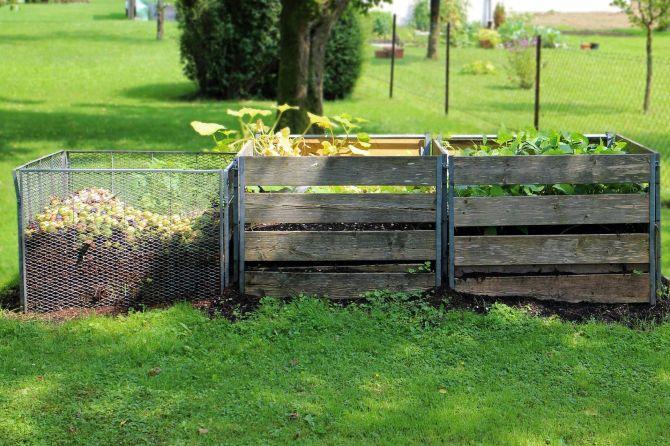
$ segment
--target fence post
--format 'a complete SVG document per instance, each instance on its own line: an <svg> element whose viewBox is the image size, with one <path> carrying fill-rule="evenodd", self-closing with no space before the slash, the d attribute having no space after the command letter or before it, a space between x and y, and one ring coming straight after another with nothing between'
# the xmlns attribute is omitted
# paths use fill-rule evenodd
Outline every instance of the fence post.
<svg viewBox="0 0 670 446"><path fill-rule="evenodd" d="M454 202L455 185L454 178L454 161L452 156L447 155L448 184L447 195L447 206L448 216L447 220L448 224L448 259L447 272L449 290L454 291L455 289L455 268L454 264L455 256L455 251L454 240L455 236L454 219L455 215Z"/></svg>
<svg viewBox="0 0 670 446"><path fill-rule="evenodd" d="M22 182L21 171L14 169L13 174L17 203L18 242L19 264L19 270L20 278L19 287L20 307L23 312L27 312L26 299L25 264L25 258L24 254L25 250L24 243L23 210L22 189L21 191Z"/></svg>
<svg viewBox="0 0 670 446"><path fill-rule="evenodd" d="M389 94L389 98L393 97L394 72L395 58L396 31L396 14L393 15L392 34L392 45L391 64L390 83Z"/></svg>
<svg viewBox="0 0 670 446"><path fill-rule="evenodd" d="M660 179L660 163L659 159L660 155L657 153L653 153L651 159L651 163L649 187L649 216L650 220L649 229L649 274L650 296L650 304L655 306L656 302L657 291L660 280Z"/></svg>
<svg viewBox="0 0 670 446"><path fill-rule="evenodd" d="M535 94L534 117L534 128L539 131L539 124L540 102L540 92L541 70L541 55L542 39L539 34L536 39L536 66L535 89Z"/></svg>
<svg viewBox="0 0 670 446"><path fill-rule="evenodd" d="M238 239L238 282L240 295L244 297L245 287L245 211L244 207L245 189L245 174L244 170L245 164L245 156L240 156L238 159L238 187L237 191L238 211L238 225L237 229Z"/></svg>
<svg viewBox="0 0 670 446"><path fill-rule="evenodd" d="M449 94L450 72L450 44L451 26L451 22L447 22L446 38L445 77L445 115L448 115L449 111Z"/></svg>

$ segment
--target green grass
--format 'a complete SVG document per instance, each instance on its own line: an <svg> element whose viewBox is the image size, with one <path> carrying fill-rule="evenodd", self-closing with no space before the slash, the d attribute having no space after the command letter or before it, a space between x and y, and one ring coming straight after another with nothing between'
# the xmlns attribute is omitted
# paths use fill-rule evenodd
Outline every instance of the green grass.
<svg viewBox="0 0 670 446"><path fill-rule="evenodd" d="M195 150L209 147L209 141L196 136L187 124L192 120L231 122L225 114L226 107L237 107L239 103L190 100L196 89L181 73L176 24L167 23L165 41L155 41L155 22L129 22L123 18L123 4L113 0L95 0L87 4L43 5L22 5L19 13L0 8L0 146L0 287L17 281L17 255L15 205L11 168L37 157L61 149L174 149ZM384 133L436 133L493 132L503 123L509 128L528 127L532 122L532 92L510 88L504 70L504 52L471 48L453 50L452 112L446 118L442 111L444 71L442 61L425 61L423 48L407 47L405 59L398 60L394 100L388 100L388 60L369 59L353 97L325 105L327 113L347 112L370 119L369 131ZM580 40L599 41L603 49L594 53L546 51L543 90L545 99L543 122L544 126L596 132L617 130L670 153L670 133L667 128L670 105L670 69L663 70L670 54L670 35L657 35L656 44L658 64L653 114L645 119L639 112L639 89L642 77L641 61L644 41L638 34L632 37L570 37L573 48ZM493 61L499 70L495 76L468 76L457 73L462 65L476 59ZM629 78L638 87L619 82Z"/></svg>
<svg viewBox="0 0 670 446"><path fill-rule="evenodd" d="M667 409L670 404L670 360L665 353L670 347L670 324L644 331L599 323L575 324L533 317L499 304L486 316L460 311L443 312L418 305L393 303L337 308L316 300L305 299L282 305L268 300L249 320L233 323L220 319L210 320L185 305L117 318L95 317L59 324L19 321L0 317L0 444L176 444L286 444L297 439L306 444L628 445L669 444L670 434ZM161 373L151 377L150 371L158 367Z"/></svg>
<svg viewBox="0 0 670 446"><path fill-rule="evenodd" d="M284 304L268 301L249 319L234 323L220 319L210 320L185 305L115 318L91 317L60 324L24 320L0 313L0 444L281 444L296 440L309 444L446 444L573 445L668 444L670 392L670 323L630 328L599 323L576 324L532 317L499 304L487 316L458 311L444 312L414 304L396 303L340 308L309 299ZM210 142L195 135L187 124L192 120L229 122L224 110L238 103L190 100L196 88L181 74L175 24L167 23L165 42L154 41L155 24L124 21L121 1L95 0L90 4L22 5L19 13L0 8L0 244L0 287L15 282L17 273L15 203L10 169L38 156L61 149L204 149ZM502 70L502 53L475 49L454 50L453 107L448 119L442 112L442 64L423 60L421 48L407 48L407 57L397 63L395 99L387 99L388 61L370 59L353 97L326 105L327 113L348 112L371 119L371 132L492 132L501 124L514 128L530 125L532 94L509 88ZM555 53L546 57L547 125L586 131L618 130L665 150L670 134L658 113L643 119L636 110L640 106L613 81L636 69L630 56L613 60L612 52L634 54L642 50L642 38L583 37L600 41L604 49L599 54ZM492 60L500 70L496 76L475 78L457 74L459 66L475 59ZM659 58L670 55L670 36L657 37ZM664 229L664 252L670 253L670 230ZM558 69L573 58L581 69ZM665 90L662 72L655 95ZM584 70L596 63L598 76ZM148 376L158 366L160 374Z"/></svg>

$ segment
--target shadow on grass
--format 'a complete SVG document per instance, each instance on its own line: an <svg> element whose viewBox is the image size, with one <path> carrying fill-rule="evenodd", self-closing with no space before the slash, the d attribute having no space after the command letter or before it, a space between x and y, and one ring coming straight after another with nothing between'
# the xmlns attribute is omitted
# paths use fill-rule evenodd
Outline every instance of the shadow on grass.
<svg viewBox="0 0 670 446"><path fill-rule="evenodd" d="M100 14L96 14L92 16L93 20L97 21L118 20L127 20L126 14L122 12L115 13L113 12L114 13Z"/></svg>
<svg viewBox="0 0 670 446"><path fill-rule="evenodd" d="M210 98L203 97L198 94L197 87L193 82L184 81L184 82L163 83L142 85L124 90L122 93L125 97L136 99L147 99L159 101L172 102L176 101L185 102L201 99L205 100Z"/></svg>

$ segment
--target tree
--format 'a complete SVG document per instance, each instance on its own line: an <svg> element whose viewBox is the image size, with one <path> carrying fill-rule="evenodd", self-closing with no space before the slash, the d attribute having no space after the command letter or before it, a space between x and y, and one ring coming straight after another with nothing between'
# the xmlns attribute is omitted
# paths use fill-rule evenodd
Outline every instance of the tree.
<svg viewBox="0 0 670 446"><path fill-rule="evenodd" d="M281 125L290 127L299 131L307 126L309 122L307 115L308 111L318 115L323 114L323 87L326 46L333 26L350 3L357 8L366 9L385 0L281 0L282 7L279 26L280 30L279 72L277 102L281 104L285 103L300 107L299 110L291 110L283 114Z"/></svg>
<svg viewBox="0 0 670 446"><path fill-rule="evenodd" d="M653 79L653 57L652 53L653 35L654 27L667 20L670 13L670 0L613 0L611 4L618 7L628 15L629 21L633 24L642 28L646 31L646 79L643 108L644 113L648 113L650 108L652 83Z"/></svg>
<svg viewBox="0 0 670 446"><path fill-rule="evenodd" d="M439 36L440 24L440 6L441 0L430 0L430 26L429 33L427 54L427 58L432 59L437 59L437 49Z"/></svg>

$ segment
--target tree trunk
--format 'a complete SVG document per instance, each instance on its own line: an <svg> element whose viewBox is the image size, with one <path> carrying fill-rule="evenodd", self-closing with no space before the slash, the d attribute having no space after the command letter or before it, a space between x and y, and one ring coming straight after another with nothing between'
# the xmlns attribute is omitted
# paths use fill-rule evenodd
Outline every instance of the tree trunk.
<svg viewBox="0 0 670 446"><path fill-rule="evenodd" d="M158 0L157 3L157 40L162 40L164 35L164 22L165 8L163 0Z"/></svg>
<svg viewBox="0 0 670 446"><path fill-rule="evenodd" d="M135 19L136 5L136 1L134 0L128 0L128 6L127 17L132 20Z"/></svg>
<svg viewBox="0 0 670 446"><path fill-rule="evenodd" d="M652 46L652 27L647 25L646 44L646 80L643 110L645 114L649 112L650 108L651 96L651 92L653 76L653 69Z"/></svg>
<svg viewBox="0 0 670 446"><path fill-rule="evenodd" d="M334 24L340 17L350 0L332 0L321 3L304 0L282 0L282 9L280 17L280 60L277 101L280 105L284 103L300 107L300 110L290 110L283 115L280 127L290 127L293 132L302 132L309 124L307 111L317 114L323 114L323 83L326 45Z"/></svg>
<svg viewBox="0 0 670 446"><path fill-rule="evenodd" d="M427 58L432 59L437 59L437 50L439 35L440 4L441 0L430 0L430 23L428 45L427 54Z"/></svg>
<svg viewBox="0 0 670 446"><path fill-rule="evenodd" d="M280 124L283 127L289 126L293 132L302 132L309 122L306 113L308 83L310 63L310 9L307 1L299 0L283 0L280 18L280 42L279 57L280 61L278 81L277 103L282 104L287 104L300 107L300 110L290 110L285 113Z"/></svg>

